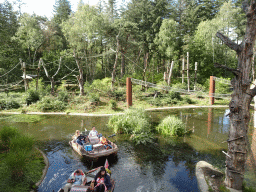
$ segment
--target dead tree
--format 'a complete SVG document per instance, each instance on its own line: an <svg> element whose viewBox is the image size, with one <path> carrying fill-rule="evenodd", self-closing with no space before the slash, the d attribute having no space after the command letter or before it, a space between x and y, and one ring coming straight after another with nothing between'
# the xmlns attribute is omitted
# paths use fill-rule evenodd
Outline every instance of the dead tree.
<svg viewBox="0 0 256 192"><path fill-rule="evenodd" d="M243 4L243 8L246 13L247 20L245 36L241 44L237 44L219 32L215 35L222 40L226 45L237 53L238 61L237 68L233 69L217 64L214 66L225 68L230 71L235 75L231 82L234 89L231 100L229 104L230 112L229 117L230 115L231 127L230 125L228 144L228 152L226 155L226 174L225 183L228 187L236 189L241 191L245 170L245 166L247 155L247 145L249 145L247 134L249 121L250 121L250 114L249 109L252 99L256 94L256 88L250 89L250 78L254 43L255 45L256 27L256 0L251 0L250 4L245 0Z"/></svg>
<svg viewBox="0 0 256 192"><path fill-rule="evenodd" d="M84 94L84 85L83 70L83 64L81 60L81 58L79 58L75 52L75 49L74 52L74 57L79 71L79 75L76 76L77 80L79 84L80 92L80 96L83 96Z"/></svg>
<svg viewBox="0 0 256 192"><path fill-rule="evenodd" d="M117 43L116 55L115 62L113 67L112 76L112 82L111 87L113 91L114 88L115 78L116 74L116 70L118 58L119 50L120 47L119 42L119 33L116 37Z"/></svg>
<svg viewBox="0 0 256 192"><path fill-rule="evenodd" d="M46 75L49 80L50 80L51 84L51 94L53 95L55 94L54 85L55 87L55 82L54 78L58 73L60 69L61 63L62 58L60 57L59 65L57 70L55 74L52 76L50 76L42 59L41 58L39 62L42 64L42 65L44 69Z"/></svg>

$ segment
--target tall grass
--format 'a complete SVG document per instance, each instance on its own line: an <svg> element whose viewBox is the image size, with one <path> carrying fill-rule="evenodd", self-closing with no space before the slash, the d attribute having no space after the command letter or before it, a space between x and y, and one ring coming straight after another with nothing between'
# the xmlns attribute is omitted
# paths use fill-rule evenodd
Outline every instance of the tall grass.
<svg viewBox="0 0 256 192"><path fill-rule="evenodd" d="M26 166L29 162L31 154L34 144L34 139L31 137L27 135L22 135L16 128L10 127L5 127L0 131L1 141L5 144L5 148L8 149L4 159L4 163L6 167L6 168L11 175L11 177L22 177L24 173Z"/></svg>
<svg viewBox="0 0 256 192"><path fill-rule="evenodd" d="M156 128L158 132L164 135L177 136L182 136L184 135L186 131L185 130L185 125L181 120L174 116L169 116L162 120L162 121Z"/></svg>
<svg viewBox="0 0 256 192"><path fill-rule="evenodd" d="M129 109L127 110L126 110L124 115L114 116L113 116L109 119L108 126L112 128L113 128L114 132L117 133L136 134L138 134L144 132L151 132L151 125L149 121L149 117L146 114L144 110L145 109Z"/></svg>

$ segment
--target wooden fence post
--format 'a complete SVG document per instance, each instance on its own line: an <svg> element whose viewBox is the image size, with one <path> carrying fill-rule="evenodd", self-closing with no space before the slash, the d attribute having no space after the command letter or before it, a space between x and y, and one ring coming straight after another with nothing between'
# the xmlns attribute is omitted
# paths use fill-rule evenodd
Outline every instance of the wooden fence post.
<svg viewBox="0 0 256 192"><path fill-rule="evenodd" d="M214 76L210 76L210 85L209 92L210 104L213 105L214 104L214 100L215 86L215 77Z"/></svg>
<svg viewBox="0 0 256 192"><path fill-rule="evenodd" d="M126 97L127 103L127 104L128 109L131 105L132 107L132 87L131 78L129 77L127 77L126 82L126 93L127 99Z"/></svg>

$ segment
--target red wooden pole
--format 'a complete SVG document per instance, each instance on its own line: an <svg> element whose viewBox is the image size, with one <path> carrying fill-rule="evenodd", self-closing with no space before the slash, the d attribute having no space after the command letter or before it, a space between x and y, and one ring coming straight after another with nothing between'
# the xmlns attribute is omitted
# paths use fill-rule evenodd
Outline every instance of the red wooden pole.
<svg viewBox="0 0 256 192"><path fill-rule="evenodd" d="M132 86L131 79L129 76L126 80L126 93L127 99L126 97L127 103L127 104L128 109L131 105L132 107Z"/></svg>
<svg viewBox="0 0 256 192"><path fill-rule="evenodd" d="M209 92L210 104L213 105L214 104L214 100L215 86L215 80L214 76L210 76L210 85Z"/></svg>

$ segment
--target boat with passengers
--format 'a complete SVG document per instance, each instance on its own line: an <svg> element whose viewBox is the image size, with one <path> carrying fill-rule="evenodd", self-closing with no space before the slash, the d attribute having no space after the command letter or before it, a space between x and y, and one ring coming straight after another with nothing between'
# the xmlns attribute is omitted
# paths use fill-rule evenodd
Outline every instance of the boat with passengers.
<svg viewBox="0 0 256 192"><path fill-rule="evenodd" d="M72 140L69 143L72 148L80 155L91 159L97 159L101 157L105 157L111 155L116 155L118 151L118 147L115 143L111 141L106 139L105 137L100 134L100 136L89 136L89 134L87 130L85 130L78 136L72 136ZM104 144L102 144L101 139L104 138L107 142L107 146ZM83 143L80 143L78 140L79 136L81 138L83 138ZM112 138L116 135L114 134L107 137Z"/></svg>
<svg viewBox="0 0 256 192"><path fill-rule="evenodd" d="M82 180L85 181L84 183L80 185L72 184L71 185L68 190L68 191L73 192L78 192L76 191L83 192L91 192L93 191L94 183L91 182L95 179L95 177L100 170L101 172L101 168L104 166L100 166L87 172L85 172L80 169L76 170L72 173L71 174L69 178L74 178L78 171L81 175L82 176ZM115 182L113 178L111 178L111 172L107 167L106 169L108 174L110 178L110 182L112 187L108 190L106 191L109 192L114 192ZM64 192L66 186L64 186L57 191L59 192Z"/></svg>

